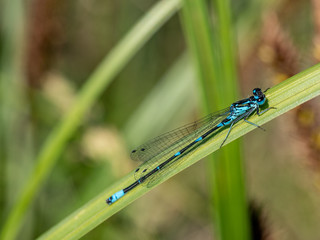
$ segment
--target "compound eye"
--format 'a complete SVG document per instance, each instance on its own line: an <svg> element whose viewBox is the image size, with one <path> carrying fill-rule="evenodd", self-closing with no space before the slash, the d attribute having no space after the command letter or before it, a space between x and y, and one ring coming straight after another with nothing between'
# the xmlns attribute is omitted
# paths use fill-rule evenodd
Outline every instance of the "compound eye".
<svg viewBox="0 0 320 240"><path fill-rule="evenodd" d="M257 88L253 89L253 95L255 95L256 96L261 94L261 89L260 88Z"/></svg>

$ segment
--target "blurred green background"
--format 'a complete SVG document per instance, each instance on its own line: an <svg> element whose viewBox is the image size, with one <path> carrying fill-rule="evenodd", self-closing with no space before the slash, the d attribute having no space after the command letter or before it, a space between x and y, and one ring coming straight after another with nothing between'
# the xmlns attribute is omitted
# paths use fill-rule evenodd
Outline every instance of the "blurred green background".
<svg viewBox="0 0 320 240"><path fill-rule="evenodd" d="M9 214L32 172L37 157L50 133L78 100L77 94L87 81L90 75L114 47L143 15L147 13L158 1L135 0L125 1L78 1L30 0L25 2L4 0L0 4L1 17L0 54L0 100L0 198L1 226L5 225ZM117 75L81 120L80 126L66 143L55 165L50 167L50 174L42 183L24 218L17 239L33 239L39 236L66 217L137 166L128 156L132 148L157 135L202 117L196 71L188 51L179 11L167 21ZM252 228L257 230L257 239L319 239L320 198L319 152L320 148L319 99L314 99L265 126L266 132L256 130L243 138L246 185L252 213ZM242 98L250 95L254 87L268 88L318 62L320 55L320 4L317 0L271 1L231 1L239 84ZM106 221L86 235L82 239L216 239L216 226L212 219L212 209L210 203L207 162L201 161L158 187ZM226 102L225 107L229 106L231 102Z"/></svg>

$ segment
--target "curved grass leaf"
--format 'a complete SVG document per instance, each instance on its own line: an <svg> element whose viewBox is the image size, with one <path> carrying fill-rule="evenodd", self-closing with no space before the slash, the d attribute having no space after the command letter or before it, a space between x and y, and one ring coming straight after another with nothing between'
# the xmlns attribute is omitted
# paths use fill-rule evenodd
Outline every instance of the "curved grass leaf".
<svg viewBox="0 0 320 240"><path fill-rule="evenodd" d="M85 234L144 194L152 189L141 186L138 186L129 193L115 203L110 206L105 203L106 198L115 192L131 184L134 180L133 171L110 187L65 219L60 223L39 238L40 239L77 239ZM271 120L297 106L315 97L320 95L320 63L294 76L268 90L266 94L269 106L276 107L276 110L271 110L260 116L251 116L249 120L255 123L261 125ZM179 164L177 168L159 182L159 184L215 151L219 149L220 145L224 138L226 131L202 144L189 156L184 160L182 156L183 163ZM242 121L234 127L226 143L233 141L256 128L255 127Z"/></svg>

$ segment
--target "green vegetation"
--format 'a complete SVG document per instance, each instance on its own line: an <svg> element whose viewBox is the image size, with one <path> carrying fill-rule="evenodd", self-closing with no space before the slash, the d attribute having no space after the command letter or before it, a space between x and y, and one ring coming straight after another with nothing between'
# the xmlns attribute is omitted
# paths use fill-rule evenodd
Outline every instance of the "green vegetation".
<svg viewBox="0 0 320 240"><path fill-rule="evenodd" d="M252 202L263 212L254 211L265 234L284 230L286 239L296 236L300 239L312 239L320 234L317 226L320 209L316 199L319 192L312 187L315 176L309 176L313 169L300 163L316 164L319 148L319 100L300 106L320 94L320 65L315 65L303 71L299 68L298 53L305 50L317 36L317 31L312 34L308 17L311 11L307 3L294 4L281 20L274 13L286 8L286 3L261 2L259 6L246 1L242 5L224 1L163 0L152 5L146 2L69 3L65 5L52 5L35 1L27 15L20 0L4 1L2 11L0 79L1 104L0 141L1 209L2 213L0 235L1 239L35 239L78 239L82 237L89 239L169 239L211 237L215 235L222 239L250 239L251 224L248 209ZM250 94L253 87L273 86L266 93L269 105L278 108L260 116L252 116L249 120L261 125L298 106L298 110L267 129L266 133L256 131L256 135L249 135L243 146L236 140L255 128L242 122L233 128L226 146L218 150L226 131L201 145L192 155L182 158L182 163L160 182L166 182L142 199L134 201L152 189L139 186L114 205L107 206L104 199L135 180L131 171L136 166L128 157L131 148L156 135L199 118L205 113L221 109L243 96ZM201 162L168 181L166 180L214 152L214 158ZM293 134L297 134L303 144L294 142ZM317 45L308 48L317 57ZM238 94L240 85L245 94ZM291 12L299 12L300 18ZM104 221L118 212L112 219ZM264 13L265 19L258 18ZM44 18L39 24L38 17ZM313 60L310 55L306 62Z"/></svg>

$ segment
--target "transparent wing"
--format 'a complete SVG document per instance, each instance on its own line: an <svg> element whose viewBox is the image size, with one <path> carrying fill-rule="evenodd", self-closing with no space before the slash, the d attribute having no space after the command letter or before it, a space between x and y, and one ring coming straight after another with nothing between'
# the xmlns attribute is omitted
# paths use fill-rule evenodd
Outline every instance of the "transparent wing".
<svg viewBox="0 0 320 240"><path fill-rule="evenodd" d="M192 154L194 150L201 142L197 143L189 149L181 156L179 156L171 161L160 169L162 170L155 173L146 179L142 184L148 187L151 187L161 182L165 176L169 175L174 172L177 167L188 159L188 157ZM178 147L174 147L174 150L168 149L166 154L160 159L165 161L175 154L177 151L185 146L196 139L203 134L208 131L219 123L223 119L227 116L223 115L211 123L213 124L204 125L203 127L196 130L196 134L192 134L188 136L181 140L182 144L178 143L177 144ZM135 177L137 179L147 174L159 165L161 161L156 157L156 161L148 161L143 164L136 170ZM234 119L234 123L239 121L248 115L249 112L245 112ZM215 136L221 132L219 131L224 129L223 128L219 128L219 130L212 132ZM138 174L140 170L140 175Z"/></svg>
<svg viewBox="0 0 320 240"><path fill-rule="evenodd" d="M154 169L160 164L168 159L176 153L181 149L186 146L193 141L203 134L216 125L229 114L229 109L225 109L217 113L211 114L191 124L186 125L182 127L164 134L147 142L132 152L131 157L135 160L145 161L144 163L138 167L135 171L135 179L139 179L147 174ZM157 173L151 176L147 179L145 183L149 183L151 179L155 180L162 170ZM179 158L171 162L164 167L166 168Z"/></svg>
<svg viewBox="0 0 320 240"><path fill-rule="evenodd" d="M155 138L154 138L139 146L131 152L131 159L138 161L144 162L148 161L153 158L157 155L169 148L177 142L178 142L186 136L192 134L197 135L197 130L202 128L204 126L221 121L222 118L229 114L229 108L213 113L212 113L201 119L171 131L163 134Z"/></svg>

